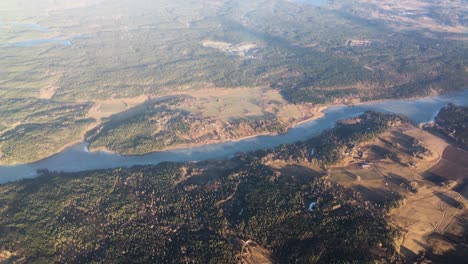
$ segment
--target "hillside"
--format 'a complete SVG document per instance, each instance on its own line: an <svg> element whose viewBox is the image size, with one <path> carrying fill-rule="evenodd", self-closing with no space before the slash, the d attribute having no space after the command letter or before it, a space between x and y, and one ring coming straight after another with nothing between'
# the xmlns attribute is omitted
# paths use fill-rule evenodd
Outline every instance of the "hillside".
<svg viewBox="0 0 468 264"><path fill-rule="evenodd" d="M187 261L201 263L253 263L257 260L279 263L298 261L302 263L371 262L390 262L398 259L393 239L400 233L398 229L387 223L386 209L368 202L352 190L340 186L328 180L320 169L295 163L282 167L268 165L268 153L250 153L230 160L183 164L167 163L156 166L142 166L133 168L65 174L43 171L41 178L0 185L0 258L21 263L64 262L70 263L99 262L127 263L132 262L182 263ZM393 120L397 117L371 113L362 117L363 122L380 124L370 131L383 129L381 120ZM282 152L279 148L270 153Z"/></svg>

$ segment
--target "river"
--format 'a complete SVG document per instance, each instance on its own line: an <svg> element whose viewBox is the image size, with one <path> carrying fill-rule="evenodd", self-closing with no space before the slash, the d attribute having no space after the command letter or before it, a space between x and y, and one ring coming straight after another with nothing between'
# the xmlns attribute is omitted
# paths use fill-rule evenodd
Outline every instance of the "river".
<svg viewBox="0 0 468 264"><path fill-rule="evenodd" d="M75 36L70 38L64 39L55 37L49 38L32 39L7 43L0 43L0 48L14 47L27 48L35 46L50 44L65 46L72 46L72 39L79 37L80 36ZM5 26L0 20L0 29L2 29L2 26L7 28L12 26L13 30L17 29L35 31L42 33L49 33L49 28L45 27L38 24L31 23L21 24L14 24ZM24 34L23 32L18 34Z"/></svg>
<svg viewBox="0 0 468 264"><path fill-rule="evenodd" d="M38 162L13 166L0 166L0 183L35 177L37 169L46 169L54 171L74 172L88 170L128 167L139 165L153 165L167 161L174 162L197 161L228 158L240 152L245 152L275 147L281 144L286 144L308 139L331 127L339 120L354 117L368 110L396 113L405 115L416 124L424 123L432 121L442 107L451 102L458 105L468 105L468 88L462 92L420 99L404 100L394 100L362 104L355 106L337 106L331 107L324 111L324 117L304 123L291 129L285 134L270 136L259 136L243 140L168 151L154 153L138 156L125 156L104 152L88 152L86 143L76 145L60 153Z"/></svg>
<svg viewBox="0 0 468 264"><path fill-rule="evenodd" d="M311 5L316 6L318 7L327 5L328 0L295 0L301 3L307 4Z"/></svg>

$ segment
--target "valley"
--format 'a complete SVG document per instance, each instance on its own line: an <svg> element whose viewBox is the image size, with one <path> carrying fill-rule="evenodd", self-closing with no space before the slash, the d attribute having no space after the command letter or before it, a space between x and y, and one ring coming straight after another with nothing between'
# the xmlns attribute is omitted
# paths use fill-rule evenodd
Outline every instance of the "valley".
<svg viewBox="0 0 468 264"><path fill-rule="evenodd" d="M114 169L72 173L42 171L39 178L0 185L0 216L0 224L1 260L34 263L49 260L72 262L95 260L102 261L122 260L155 261L194 259L201 262L218 261L229 263L284 262L299 258L306 262L333 262L338 260L391 262L445 260L456 263L466 258L466 250L463 241L466 231L466 166L463 162L468 154L429 132L416 127L396 115L367 112L357 117L343 120L317 137L273 149L241 154L229 159L186 163L165 163L155 166L138 166L126 169ZM436 173L438 167L449 162L454 169L448 178L437 178L428 173Z"/></svg>
<svg viewBox="0 0 468 264"><path fill-rule="evenodd" d="M25 117L19 120L15 115L2 113L0 137L20 125L32 130L22 136L27 142L43 138L44 144L27 147L13 139L0 140L1 164L6 165L30 163L49 157L86 135L85 127L106 126L104 119L141 105L148 98L175 95L194 97L169 106L178 111L187 111L194 115L200 124L215 122L215 128L203 133L193 132L168 138L157 136L160 128L152 127L150 131L130 134L126 139L114 137L129 129L116 127L91 144L91 148L107 149L122 154L144 154L153 151L239 139L256 135L281 133L290 126L307 119L319 117L321 108L343 104L354 104L371 101L422 97L456 91L466 87L467 77L464 55L466 51L466 27L460 14L465 9L459 0L448 5L443 1L413 1L409 4L394 2L383 3L368 0L311 2L307 1L259 0L247 4L233 1L191 1L187 3L158 0L163 9L149 5L144 1L79 1L75 3L65 0L51 8L51 0L39 0L29 7L15 0L4 0L0 6L0 46L0 105L13 105ZM73 123L62 128L67 137L57 133L53 142L43 134L52 134L61 117L39 111L24 101L66 107L72 104L86 104L88 111L74 112ZM33 118L38 115L44 116L38 125ZM141 147L149 141L151 146ZM223 130L233 130L226 135ZM41 11L29 15L35 9Z"/></svg>
<svg viewBox="0 0 468 264"><path fill-rule="evenodd" d="M466 263L468 230L468 28L466 0L65 0L0 0L0 264L45 263L361 263Z"/></svg>

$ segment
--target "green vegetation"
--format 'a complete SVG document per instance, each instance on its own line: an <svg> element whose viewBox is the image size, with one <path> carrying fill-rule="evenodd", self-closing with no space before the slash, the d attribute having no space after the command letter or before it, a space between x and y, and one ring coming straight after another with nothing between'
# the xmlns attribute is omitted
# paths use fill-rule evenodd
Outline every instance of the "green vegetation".
<svg viewBox="0 0 468 264"><path fill-rule="evenodd" d="M405 120L398 116L385 114L374 112L367 112L356 119L356 124L338 124L333 128L325 133L320 137L317 149L316 157L323 165L333 165L343 158L346 149L363 142L374 139L379 135L396 125L400 124Z"/></svg>
<svg viewBox="0 0 468 264"><path fill-rule="evenodd" d="M117 3L105 1L89 7L84 4L83 10L93 9L92 13L57 8L59 16L30 18L51 29L47 32L39 32L31 28L16 33L23 38L36 39L58 36L71 39L73 45L69 47L53 44L25 47L11 46L0 50L0 64L4 70L1 91L8 97L30 96L49 85L60 87L54 98L70 101L104 99L114 96L127 97L144 94L161 94L186 88L198 88L210 85L228 87L268 85L280 89L285 97L294 102L307 102L326 103L338 99L361 96L368 100L395 97L423 96L433 89L444 90L457 88L467 82L464 57L467 47L457 34L446 33L454 39L440 37L437 31L427 35L425 29L399 30L385 19L369 18L364 12L372 7L361 3L334 1L320 8L287 1L249 1L248 5L242 2L220 2L219 6L206 3L159 0L158 4L147 5L138 1ZM205 40L221 41L235 45L252 43L259 47L244 55L238 55L203 46ZM171 12L162 12L160 6L167 7ZM122 16L117 24L113 16ZM63 26L71 23L76 26L70 27ZM408 90L399 87L413 87ZM435 12L436 8L427 11Z"/></svg>
<svg viewBox="0 0 468 264"><path fill-rule="evenodd" d="M52 100L46 100L34 98L28 98L6 99L0 98L0 116L2 116L2 122L6 125L14 125L20 123L48 123L59 122L71 119L80 118L86 115L91 104L87 103L64 103Z"/></svg>
<svg viewBox="0 0 468 264"><path fill-rule="evenodd" d="M21 125L2 134L0 138L0 161L7 164L18 163L27 163L36 161L54 154L60 149L72 142L76 142L81 140L88 127L96 121L88 118L74 121L59 121L55 123Z"/></svg>

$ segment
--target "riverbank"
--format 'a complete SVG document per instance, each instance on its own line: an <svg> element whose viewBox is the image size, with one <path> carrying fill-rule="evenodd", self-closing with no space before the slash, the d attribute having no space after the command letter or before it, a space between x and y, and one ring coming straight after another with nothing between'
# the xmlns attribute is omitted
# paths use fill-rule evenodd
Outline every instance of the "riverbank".
<svg viewBox="0 0 468 264"><path fill-rule="evenodd" d="M369 104L386 103L398 101L408 101L415 100L432 98L435 96L442 96L438 94L433 95L399 99L381 100L377 100L348 104L342 104L344 103L320 105L314 107L314 114L311 116L291 123L286 126L286 131L296 127L324 117L324 113L327 109L335 107L350 107L361 106ZM232 142L237 142L263 136L277 136L285 133L271 132L264 132L266 133L253 134L237 138L233 138L221 140L206 140L202 142L181 144L165 147L158 150L140 153L134 153L128 155L134 156L142 156L154 153L194 148L200 147L206 145L220 144ZM126 154L123 154L109 149L103 146L97 147L90 147L89 152L104 152L119 155L129 156ZM171 95L161 96L163 98L170 96L184 95L186 94L169 94ZM152 101L161 97L150 97ZM434 115L435 118L436 113Z"/></svg>
<svg viewBox="0 0 468 264"><path fill-rule="evenodd" d="M277 136L285 133L265 132L266 133L252 134L250 135L232 139L220 140L207 140L202 142L194 143L180 144L167 147L160 149L160 150L143 153L131 154L131 156L144 156L153 153L164 152L184 149L195 148L207 145L220 144L232 142L238 142L262 136ZM87 134L101 125L103 121L99 121L92 124L81 134L80 139L70 142L62 146L48 156L36 160L32 160L27 163L14 162L6 163L0 161L0 166L14 166L35 163L37 163L47 159L79 144L87 144L86 139ZM294 128L298 126L324 117L324 111L329 107L321 106L316 108L314 116L297 121L287 125L286 130ZM109 149L103 146L95 147L91 147L87 145L87 152L92 153L102 152L115 155L130 156ZM152 98L149 100L153 100L156 98Z"/></svg>
<svg viewBox="0 0 468 264"><path fill-rule="evenodd" d="M178 162L212 160L218 160L231 157L237 153L247 152L277 147L282 144L288 144L309 139L318 135L323 131L334 126L337 121L354 117L366 111L376 111L391 112L399 114L406 114L408 118L416 123L427 122L449 102L461 105L468 105L468 89L463 92L454 94L415 100L385 102L348 107L340 106L332 106L322 109L324 116L307 122L303 121L290 128L285 134L254 136L217 144L202 144L198 146L193 145L188 147L156 152L144 155L124 156L112 153L99 151L93 152L87 152L87 145L83 143L70 147L65 150L50 157L37 162L12 166L0 166L0 182L6 182L26 178L35 177L37 170L44 169L56 171L72 172L123 167L130 167L138 165L152 165L164 162Z"/></svg>
<svg viewBox="0 0 468 264"><path fill-rule="evenodd" d="M232 143L238 142L263 136L277 136L285 133L271 132L264 132L266 133L253 134L237 138L233 138L222 140L206 140L202 142L193 143L179 144L163 148L159 150L155 151L148 152L135 154L131 154L131 156L142 156L154 153L186 149L201 147L200 146L217 144ZM319 106L314 108L314 115L294 122L286 126L286 132L291 129L301 125L324 117L325 116L324 111L333 105L328 106ZM89 147L89 152L104 152L117 155L125 155L109 149L103 146L97 147ZM85 142L79 142L82 143L87 143Z"/></svg>

